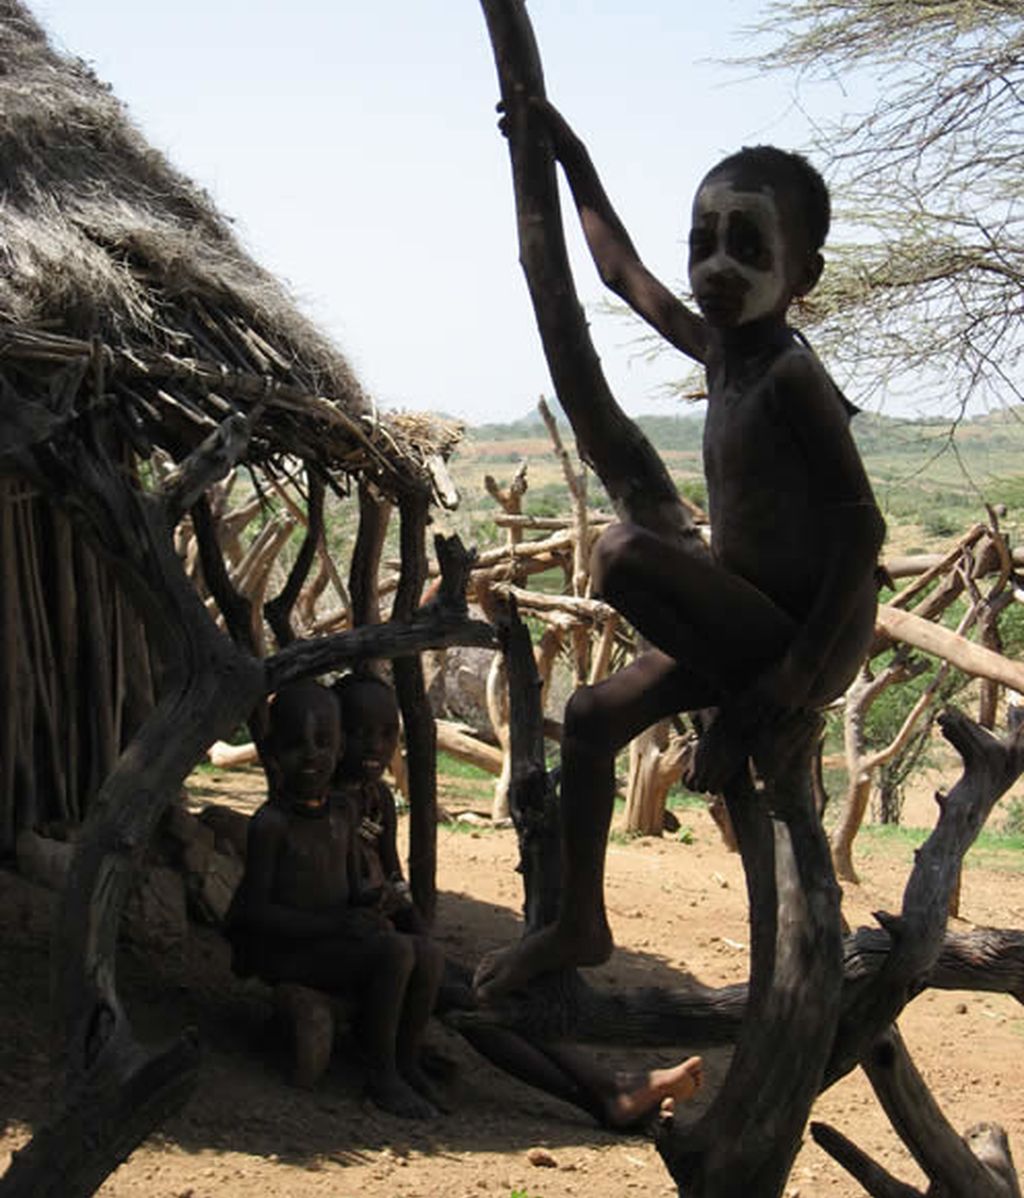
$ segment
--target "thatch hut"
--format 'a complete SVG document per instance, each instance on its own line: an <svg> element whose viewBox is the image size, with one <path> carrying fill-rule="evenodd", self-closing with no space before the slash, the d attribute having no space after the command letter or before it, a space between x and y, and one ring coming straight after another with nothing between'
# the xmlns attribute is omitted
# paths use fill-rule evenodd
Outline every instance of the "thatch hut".
<svg viewBox="0 0 1024 1198"><path fill-rule="evenodd" d="M301 461L339 489L355 478L391 499L430 492L439 462L453 444L453 430L433 420L378 417L344 358L298 310L283 288L247 254L208 197L147 144L116 98L86 64L57 54L36 21L18 0L0 0L0 173L3 201L0 207L0 399L9 418L70 428L86 413L104 413L104 431L129 469L161 449L177 462L234 413L262 405L245 459L260 480L294 473ZM84 817L99 783L153 701L152 671L139 621L90 543L74 534L70 520L9 457L0 457L0 619L0 854L10 853L20 827Z"/></svg>
<svg viewBox="0 0 1024 1198"><path fill-rule="evenodd" d="M429 505L447 487L443 463L458 433L438 420L377 416L344 359L298 311L280 286L247 255L208 198L149 147L112 94L84 64L59 55L19 0L0 0L0 622L0 856L9 855L21 830L59 822L78 826L54 932L52 970L59 1087L63 1102L4 1177L14 1192L87 1194L187 1092L197 1072L196 1047L186 1036L154 1056L137 1043L117 993L115 962L121 909L155 827L206 747L245 720L281 684L369 657L392 657L413 783L410 789L413 894L429 918L433 909L436 838L434 731L418 656L421 647L489 641L491 629L468 620L464 597L468 558L454 539L438 546L445 568L436 602L421 609ZM245 593L229 570L228 531L216 519L209 488L238 464L248 468L257 497L288 480L291 507L306 530L283 587L273 599ZM297 639L290 617L315 555L324 556L324 497L327 490L359 496L359 523L350 567L346 628L331 635ZM377 578L387 513L398 508L401 571L389 619L379 624ZM201 564L201 592L178 551L187 521ZM272 628L278 650L264 653L264 626Z"/></svg>

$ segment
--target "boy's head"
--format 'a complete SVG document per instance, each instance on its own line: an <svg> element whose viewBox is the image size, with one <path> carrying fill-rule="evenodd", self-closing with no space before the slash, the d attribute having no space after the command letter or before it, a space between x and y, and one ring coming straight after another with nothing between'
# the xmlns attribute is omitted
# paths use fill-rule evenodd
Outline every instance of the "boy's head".
<svg viewBox="0 0 1024 1198"><path fill-rule="evenodd" d="M314 681L302 681L285 686L275 694L269 706L268 732L262 746L262 755L275 794L295 806L317 806L325 800L342 745L341 727L337 704L328 690Z"/></svg>
<svg viewBox="0 0 1024 1198"><path fill-rule="evenodd" d="M345 729L345 748L339 760L339 776L346 781L378 781L394 755L399 735L399 712L394 692L389 684L377 676L368 674L348 674L337 681L333 687L340 707L341 721Z"/></svg>
<svg viewBox="0 0 1024 1198"><path fill-rule="evenodd" d="M690 238L689 269L691 288L700 309L711 325L730 329L767 317L782 317L793 298L810 292L823 270L822 248L830 223L829 192L820 174L800 155L768 146L746 147L723 160L704 177L694 201Z"/></svg>

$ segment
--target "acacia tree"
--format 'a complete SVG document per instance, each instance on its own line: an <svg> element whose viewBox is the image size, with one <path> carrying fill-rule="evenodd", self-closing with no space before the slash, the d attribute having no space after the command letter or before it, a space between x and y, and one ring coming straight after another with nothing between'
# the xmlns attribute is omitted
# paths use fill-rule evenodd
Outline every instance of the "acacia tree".
<svg viewBox="0 0 1024 1198"><path fill-rule="evenodd" d="M853 232L831 252L829 269L806 305L806 318L816 324L829 360L856 371L861 399L893 383L941 390L942 410L960 412L972 397L1002 403L1022 399L1022 343L1017 331L1024 292L1024 174L1024 2L1012 0L778 0L758 31L772 44L752 61L759 69L795 69L806 75L872 83L872 101L865 109L818 128L815 155L832 179L840 223Z"/></svg>

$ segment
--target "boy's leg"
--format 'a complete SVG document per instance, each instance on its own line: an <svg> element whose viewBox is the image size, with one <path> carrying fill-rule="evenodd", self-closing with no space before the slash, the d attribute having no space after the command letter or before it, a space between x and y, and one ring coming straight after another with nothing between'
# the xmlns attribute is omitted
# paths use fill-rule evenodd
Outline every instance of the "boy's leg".
<svg viewBox="0 0 1024 1198"><path fill-rule="evenodd" d="M518 1033L496 1025L467 1023L458 1029L473 1047L498 1067L528 1084L584 1111L605 1127L624 1130L640 1122L667 1097L686 1102L699 1089L702 1077L702 1058L691 1057L670 1068L643 1071L635 1075L614 1074L577 1046L559 1042L535 1043Z"/></svg>
<svg viewBox="0 0 1024 1198"><path fill-rule="evenodd" d="M615 1090L608 1100L606 1107L606 1121L609 1126L624 1129L645 1119L668 1098L677 1103L691 1100L703 1084L703 1064L701 1056L692 1056L670 1067L649 1070L633 1078L617 1078Z"/></svg>
<svg viewBox="0 0 1024 1198"><path fill-rule="evenodd" d="M404 1117L429 1118L438 1115L438 1108L409 1082L399 1064L400 1041L409 991L416 968L416 954L410 938L390 930L374 936L369 961L370 977L361 997L360 1031L368 1058L367 1088L371 1098L381 1108Z"/></svg>
<svg viewBox="0 0 1024 1198"><path fill-rule="evenodd" d="M396 1050L405 997L416 958L409 938L396 933L385 921L361 918L362 913L355 913L347 933L329 939L290 944L265 955L263 975L274 982L289 981L338 994L355 994L357 1002L358 1041L366 1064L368 1093L378 1106L402 1117L427 1118L438 1114L436 1108L407 1083L398 1071Z"/></svg>
<svg viewBox="0 0 1024 1198"><path fill-rule="evenodd" d="M641 528L627 524L613 526L602 537L595 552L594 577L597 589L659 648L597 686L580 688L567 706L563 732L561 801L563 894L557 922L481 963L475 982L479 999L486 1002L544 972L567 967L601 964L613 949L603 898L604 861L614 796L614 755L642 730L669 714L718 704L751 681L783 652L795 629L794 621L756 588L716 565L707 555L688 552Z"/></svg>
<svg viewBox="0 0 1024 1198"><path fill-rule="evenodd" d="M420 1066L420 1055L424 1033L431 1015L434 1011L444 967L444 958L442 948L427 936L403 934L402 938L410 943L414 957L413 969L407 985L397 1033L396 1056L399 1072L416 1090L436 1106L440 1106L439 1096Z"/></svg>
<svg viewBox="0 0 1024 1198"><path fill-rule="evenodd" d="M689 1101L701 1087L703 1079L703 1062L699 1056L689 1057L673 1066L628 1073L612 1073L598 1062L596 1058L576 1046L563 1043L548 1043L537 1047L548 1056L551 1066L560 1069L569 1083L575 1086L578 1093L587 1095L586 1103L576 1102L591 1111L603 1126L623 1130L636 1125L657 1109L666 1097L681 1101Z"/></svg>
<svg viewBox="0 0 1024 1198"><path fill-rule="evenodd" d="M562 1047L547 1043L537 1044L516 1032L498 1025L485 1023L459 1025L459 1031L475 1049L500 1069L533 1087L585 1111L603 1125L606 1117L604 1095L590 1077L563 1064L561 1059ZM613 1086L612 1078L606 1077L609 1089Z"/></svg>
<svg viewBox="0 0 1024 1198"><path fill-rule="evenodd" d="M596 543L592 564L594 592L619 610L647 640L724 695L743 687L784 652L796 629L795 620L749 582L717 565L709 554L689 552L638 526L625 523L611 526Z"/></svg>
<svg viewBox="0 0 1024 1198"><path fill-rule="evenodd" d="M521 986L540 973L569 966L601 964L610 955L612 943L604 908L603 875L608 832L614 803L614 763L617 752L646 727L669 714L709 705L718 696L701 681L690 676L665 654L652 650L623 670L595 686L577 689L567 705L562 740L562 780L560 802L563 884L558 920L501 953L483 959L474 981L478 997L483 1003L508 990Z"/></svg>

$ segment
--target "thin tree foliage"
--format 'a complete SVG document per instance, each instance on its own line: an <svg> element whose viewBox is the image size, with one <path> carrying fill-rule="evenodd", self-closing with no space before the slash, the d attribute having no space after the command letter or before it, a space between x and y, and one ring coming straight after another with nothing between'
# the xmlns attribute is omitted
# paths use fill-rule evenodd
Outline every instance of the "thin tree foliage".
<svg viewBox="0 0 1024 1198"><path fill-rule="evenodd" d="M849 79L854 95L870 80L872 100L837 123L819 126L813 156L829 176L836 204L837 234L825 277L804 306L803 322L817 327L816 338L858 401L872 400L884 389L910 390L945 413L957 414L968 404L1009 404L1022 399L1024 346L1019 330L1024 290L1024 0L778 0L757 31L767 49L745 63L761 69L793 69L807 78Z"/></svg>

